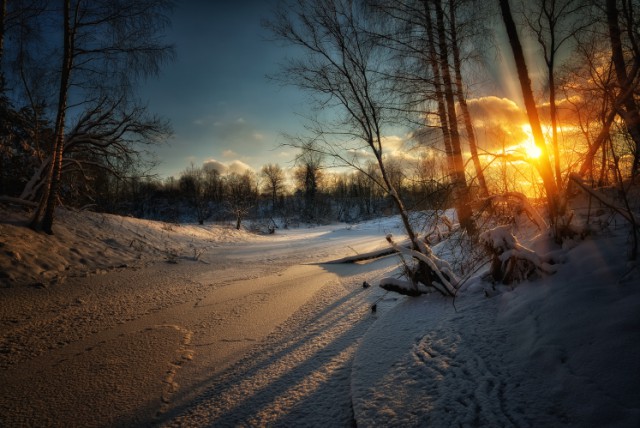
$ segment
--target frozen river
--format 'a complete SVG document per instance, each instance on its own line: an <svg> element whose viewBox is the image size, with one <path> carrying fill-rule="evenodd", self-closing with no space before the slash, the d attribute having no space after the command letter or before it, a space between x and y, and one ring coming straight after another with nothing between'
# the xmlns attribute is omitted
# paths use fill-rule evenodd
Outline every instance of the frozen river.
<svg viewBox="0 0 640 428"><path fill-rule="evenodd" d="M362 281L375 281L395 267L397 260L389 257L367 264L322 264L326 261L385 247L384 234L397 231L391 223L374 223L357 227L331 226L282 232L270 240L225 244L207 250L197 261L184 259L175 264L161 262L138 269L124 269L86 278L71 278L62 285L42 290L21 288L5 295L3 305L10 305L3 322L0 382L0 421L3 426L110 426L171 425L192 426L278 423L286 425L302 419L315 425L349 425L352 419L349 386L350 366L357 342L376 317L370 310L371 303L383 293L375 287L363 289Z"/></svg>

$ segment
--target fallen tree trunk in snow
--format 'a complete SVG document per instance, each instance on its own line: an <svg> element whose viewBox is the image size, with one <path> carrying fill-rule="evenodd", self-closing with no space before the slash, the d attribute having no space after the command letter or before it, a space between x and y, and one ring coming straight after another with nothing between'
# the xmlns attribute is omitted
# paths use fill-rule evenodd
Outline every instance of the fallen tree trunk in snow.
<svg viewBox="0 0 640 428"><path fill-rule="evenodd" d="M405 281L395 278L383 278L380 282L380 287L389 291L394 291L404 295L416 296L427 292L431 290L435 290L446 296L455 296L456 290L459 280L452 271L448 263L434 255L430 248L423 242L417 238L415 243L416 249L402 247L393 241L391 235L387 235L387 239L391 246L402 255L410 256L412 263L410 264L403 260L405 267L405 274L409 279L409 281Z"/></svg>
<svg viewBox="0 0 640 428"><path fill-rule="evenodd" d="M0 195L0 202L4 202L31 207L37 207L37 203L32 201L27 200L20 198L12 197L4 195Z"/></svg>
<svg viewBox="0 0 640 428"><path fill-rule="evenodd" d="M324 264L339 264L354 263L362 261L370 260L393 254L398 253L397 249L391 247L386 248L382 248L380 249L345 257L327 262ZM405 247L408 247L410 244L409 240L407 240L398 245Z"/></svg>

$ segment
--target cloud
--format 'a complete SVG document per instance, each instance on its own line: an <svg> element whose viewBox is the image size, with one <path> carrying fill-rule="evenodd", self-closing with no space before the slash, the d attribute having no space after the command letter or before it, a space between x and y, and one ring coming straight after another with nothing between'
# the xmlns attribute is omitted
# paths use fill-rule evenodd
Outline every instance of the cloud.
<svg viewBox="0 0 640 428"><path fill-rule="evenodd" d="M564 124L575 124L587 120L598 120L600 113L601 106L599 102L590 103L579 95L574 95L570 97L556 100L557 118L561 126ZM537 105L541 120L550 122L550 102Z"/></svg>
<svg viewBox="0 0 640 428"><path fill-rule="evenodd" d="M383 157L396 158L413 157L408 149L407 143L411 136L403 137L395 135L382 136ZM363 163L367 161L376 161L374 154L368 146L362 146L360 147L354 147L346 150L347 158Z"/></svg>
<svg viewBox="0 0 640 428"><path fill-rule="evenodd" d="M238 157L238 154L232 150L228 149L227 149L222 152L222 156L226 158L229 158Z"/></svg>
<svg viewBox="0 0 640 428"><path fill-rule="evenodd" d="M214 159L210 159L203 162L203 168L206 170L213 170L218 171L221 175L226 173L228 169L227 165L225 163L218 161Z"/></svg>
<svg viewBox="0 0 640 428"><path fill-rule="evenodd" d="M224 175L234 173L238 174L242 174L248 171L254 172L253 168L247 164L239 160L235 160L228 162L222 162L212 158L203 162L203 168L205 169L218 171L219 174Z"/></svg>
<svg viewBox="0 0 640 428"><path fill-rule="evenodd" d="M522 124L527 120L525 112L513 101L509 99L492 96L477 98L467 100L470 113L474 121L474 126L479 127L505 126L509 128L513 126L520 128Z"/></svg>
<svg viewBox="0 0 640 428"><path fill-rule="evenodd" d="M514 101L507 98L501 98L493 96L491 96L467 100L479 148L492 151L497 149L501 149L504 144L508 146L519 143L527 139L528 135L523 128L523 125L529 123L526 114Z"/></svg>
<svg viewBox="0 0 640 428"><path fill-rule="evenodd" d="M394 135L384 136L382 139L382 144L385 152L392 152L401 151L405 149L405 139L402 137Z"/></svg>
<svg viewBox="0 0 640 428"><path fill-rule="evenodd" d="M243 118L239 118L232 120L219 120L208 122L213 126L208 126L202 137L219 147L233 147L233 151L246 155L254 153L257 147L261 147L268 142L268 135L259 129L251 122Z"/></svg>
<svg viewBox="0 0 640 428"><path fill-rule="evenodd" d="M228 164L229 172L241 174L248 171L255 171L249 165L239 160L234 160Z"/></svg>

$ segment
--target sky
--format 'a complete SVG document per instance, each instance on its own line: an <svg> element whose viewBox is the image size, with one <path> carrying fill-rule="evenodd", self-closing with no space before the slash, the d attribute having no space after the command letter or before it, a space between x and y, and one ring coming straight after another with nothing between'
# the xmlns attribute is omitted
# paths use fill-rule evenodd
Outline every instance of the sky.
<svg viewBox="0 0 640 428"><path fill-rule="evenodd" d="M277 163L286 169L291 168L297 150L284 146L284 133L295 135L304 132L302 117L308 104L308 95L293 87L285 87L268 79L267 75L275 73L290 52L279 43L269 40L270 35L260 22L270 17L276 2L253 0L234 2L195 0L178 1L171 17L172 25L167 31L166 41L175 45L177 58L162 69L160 77L151 79L141 88L141 97L148 102L149 111L171 120L174 134L168 142L155 150L159 163L156 171L160 178L176 177L192 164L198 166L212 162L220 172L230 171L241 172L248 168L258 171L266 163ZM502 56L493 53L487 62L495 66L493 82L484 82L483 86L498 98L485 100L483 111L512 119L512 105L501 97L506 97L521 105L512 70ZM506 111L487 108L487 104L507 106ZM407 152L399 146L394 148L407 157ZM393 140L404 139L401 135L389 136ZM476 93L475 96L485 96L489 93Z"/></svg>
<svg viewBox="0 0 640 428"><path fill-rule="evenodd" d="M266 163L277 163L284 167L292 166L295 150L281 146L283 132L296 133L301 127L301 119L296 115L304 109L305 95L290 87L284 87L268 79L267 75L277 71L286 54L278 43L268 40L269 32L261 26L261 20L269 17L275 2L250 0L239 2L184 0L177 3L171 18L173 24L167 31L166 42L174 44L177 56L175 60L164 67L159 77L151 79L141 88L140 98L148 102L149 111L171 120L174 133L169 142L155 150L160 163L155 171L162 177L177 176L192 164L199 166L208 161L215 162L240 170L246 165L256 170Z"/></svg>

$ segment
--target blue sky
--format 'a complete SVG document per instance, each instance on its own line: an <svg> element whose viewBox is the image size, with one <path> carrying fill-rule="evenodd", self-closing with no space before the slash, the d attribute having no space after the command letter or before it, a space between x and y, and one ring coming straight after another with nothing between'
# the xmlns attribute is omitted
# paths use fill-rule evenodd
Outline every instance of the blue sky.
<svg viewBox="0 0 640 428"><path fill-rule="evenodd" d="M167 144L157 148L156 152L161 164L155 169L161 178L178 175L193 163L197 167L208 161L230 166L236 170L245 164L257 171L267 163L278 163L284 168L292 167L295 149L281 146L284 141L281 133L296 134L303 132L303 119L297 114L305 114L307 95L292 87L284 87L267 79L266 75L278 72L278 65L290 53L280 43L269 41L269 32L261 26L261 21L270 17L276 2L272 0L225 1L221 0L179 0L171 17L172 25L167 32L166 41L175 45L177 56L175 61L165 66L159 78L150 79L141 89L141 98L148 101L149 111L170 119L175 133ZM493 53L489 53L495 79L483 82L483 88L475 88L475 96L494 95L505 96L520 103L520 95L514 79L513 69ZM485 100L486 107L496 104L495 100ZM501 109L491 114L504 114ZM536 67L530 67L530 71L536 72Z"/></svg>
<svg viewBox="0 0 640 428"><path fill-rule="evenodd" d="M175 134L168 144L158 148L157 155L161 163L156 170L161 177L176 176L193 162L196 166L213 159L226 164L241 161L257 170L266 163L273 162L288 166L293 158L294 150L281 147L281 132L294 133L301 128L301 119L295 114L304 108L305 95L292 88L282 87L266 78L267 74L277 71L279 62L287 56L280 45L267 40L269 32L261 27L261 20L269 17L274 1L244 1L240 2L183 0L176 5L172 18L172 25L167 34L167 42L175 44L177 59L163 68L161 76L150 80L141 89L140 97L148 102L149 110L171 120Z"/></svg>

